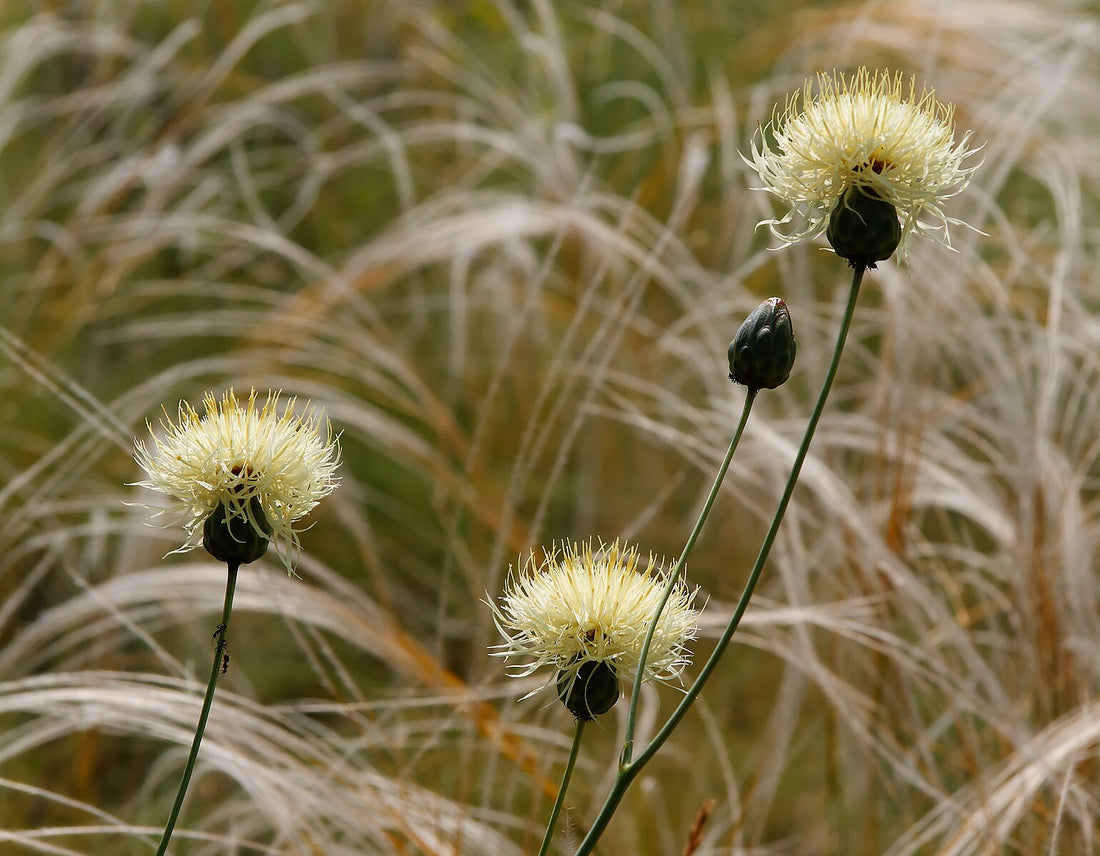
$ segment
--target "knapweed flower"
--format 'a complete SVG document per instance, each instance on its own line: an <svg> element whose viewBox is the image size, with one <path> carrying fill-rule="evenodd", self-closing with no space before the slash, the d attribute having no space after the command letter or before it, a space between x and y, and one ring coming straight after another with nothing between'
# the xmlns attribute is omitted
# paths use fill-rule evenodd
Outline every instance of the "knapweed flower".
<svg viewBox="0 0 1100 856"><path fill-rule="evenodd" d="M784 111L754 136L749 163L759 175L764 189L791 206L781 218L763 221L781 241L791 243L823 233L841 212L852 212L859 221L861 200L882 201L896 212L894 243L906 259L908 242L914 233L950 246L949 225L966 225L946 215L943 202L965 188L978 164L964 163L978 150L969 146L970 132L956 142L952 105L940 103L931 89L917 90L914 77L906 81L900 73L859 69L854 76L820 73L788 98ZM890 256L882 250L855 251L837 247L833 232L828 235L838 253L852 261L869 265ZM891 237L885 233L876 238L879 248Z"/></svg>
<svg viewBox="0 0 1100 856"><path fill-rule="evenodd" d="M259 557L271 539L280 547L284 563L290 573L301 545L294 524L337 487L336 471L340 461L339 446L323 413L308 405L300 416L295 411L296 398L280 404L280 392L270 392L261 406L254 388L242 405L231 388L219 401L211 391L204 396L202 417L188 402L181 402L175 421L165 412L159 437L150 425L151 447L140 440L135 441L135 458L148 477L137 485L163 492L176 502L158 511L183 525L187 536L180 552L203 544L219 560L227 547L210 543L212 539L241 544L246 555L248 541L259 550L249 558L237 558L244 563Z"/></svg>
<svg viewBox="0 0 1100 856"><path fill-rule="evenodd" d="M791 374L797 350L789 309L781 298L773 297L762 302L743 322L728 348L729 377L731 381L747 386L752 390L774 389L786 382Z"/></svg>
<svg viewBox="0 0 1100 856"><path fill-rule="evenodd" d="M624 548L617 542L594 550L591 544L567 544L543 554L540 562L532 552L520 573L510 575L498 605L490 602L497 628L507 641L495 647L494 656L519 657L526 661L510 668L514 677L526 676L545 666L554 670L546 685L555 685L563 702L578 718L589 719L610 709L619 697L618 680L634 678L648 627L663 595L668 578L652 556L643 569L636 547ZM695 594L681 581L676 582L653 635L643 677L667 682L678 678L691 659L687 644L697 634L696 611L691 607Z"/></svg>

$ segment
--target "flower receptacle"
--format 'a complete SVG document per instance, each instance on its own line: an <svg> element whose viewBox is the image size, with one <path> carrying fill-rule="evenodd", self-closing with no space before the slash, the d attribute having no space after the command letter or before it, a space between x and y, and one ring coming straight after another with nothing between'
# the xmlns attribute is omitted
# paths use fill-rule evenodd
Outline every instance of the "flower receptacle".
<svg viewBox="0 0 1100 856"><path fill-rule="evenodd" d="M877 262L891 258L903 236L896 207L856 184L848 187L831 212L825 235L837 255L847 260L852 267L874 268Z"/></svg>
<svg viewBox="0 0 1100 856"><path fill-rule="evenodd" d="M620 697L619 681L613 666L605 661L586 660L580 665L572 679L569 672L564 670L558 675L557 686L558 694L563 703L575 717L583 721L590 721L612 709Z"/></svg>
<svg viewBox="0 0 1100 856"><path fill-rule="evenodd" d="M209 554L219 561L239 565L254 562L266 553L272 528L266 517L258 497L251 497L247 515L228 509L225 503L220 503L203 523L203 545Z"/></svg>

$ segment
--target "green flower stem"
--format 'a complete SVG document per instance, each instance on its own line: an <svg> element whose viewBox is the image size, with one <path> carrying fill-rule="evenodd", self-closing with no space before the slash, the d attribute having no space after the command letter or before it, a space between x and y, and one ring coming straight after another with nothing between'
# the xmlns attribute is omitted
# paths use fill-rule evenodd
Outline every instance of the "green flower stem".
<svg viewBox="0 0 1100 856"><path fill-rule="evenodd" d="M560 812L564 803L565 796L579 752L585 721L578 718L576 724L576 729L570 754L558 793L545 831L543 840L537 856L544 856L548 852Z"/></svg>
<svg viewBox="0 0 1100 856"><path fill-rule="evenodd" d="M172 835L187 791L211 708L216 685L223 668L223 658L227 643L227 634L239 566L239 563L229 562L228 573L222 613L221 622L215 634L217 640L210 675L199 718L189 755L184 770L173 809L165 827L156 856L164 856Z"/></svg>
<svg viewBox="0 0 1100 856"><path fill-rule="evenodd" d="M798 479L812 439L836 375L854 313L866 266L857 265L854 270L848 301L837 337L832 358L776 511L734 613L713 652L678 706L652 740L633 762L620 765L619 773L603 806L576 852L576 856L587 856L594 848L630 784L644 765L653 757L680 722L712 673L739 625L767 559Z"/></svg>
<svg viewBox="0 0 1100 856"><path fill-rule="evenodd" d="M640 658L634 680L628 712L624 744L619 765L625 767L631 763L636 725L636 717L645 665L647 661L652 639L661 615L681 574L688 557L693 548L718 494L748 420L758 389L749 388L743 406L739 423L712 485L710 492L679 558L669 573L663 596L649 624L640 654Z"/></svg>

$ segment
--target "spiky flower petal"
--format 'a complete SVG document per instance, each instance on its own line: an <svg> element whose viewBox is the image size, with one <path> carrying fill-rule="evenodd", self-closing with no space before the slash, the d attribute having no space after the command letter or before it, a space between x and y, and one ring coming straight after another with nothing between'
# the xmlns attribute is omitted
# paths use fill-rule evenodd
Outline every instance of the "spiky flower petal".
<svg viewBox="0 0 1100 856"><path fill-rule="evenodd" d="M308 404L301 415L295 413L296 398L280 406L280 392L269 392L261 407L254 388L242 406L231 388L219 401L211 391L204 395L202 417L188 402L180 402L175 421L165 412L159 437L150 424L151 448L140 440L135 441L135 458L148 477L137 485L163 492L176 502L156 512L169 515L185 529L187 537L180 551L202 545L203 523L221 506L227 516L246 519L260 539L271 538L280 549L284 563L290 573L300 547L294 524L339 484L335 473L341 459L338 444L323 413Z"/></svg>
<svg viewBox="0 0 1100 856"><path fill-rule="evenodd" d="M547 684L570 685L585 662L608 663L617 675L631 680L636 672L647 628L663 595L667 577L652 556L642 569L636 547L624 548L617 542L594 550L591 544L566 544L558 549L544 551L540 562L532 551L521 572L511 574L498 604L490 603L497 628L507 640L492 653L496 656L519 657L526 661L513 667L511 673L520 678L548 665L554 670ZM696 593L677 580L654 633L643 677L667 682L676 679L691 661L687 643L697 635L696 612L691 606Z"/></svg>
<svg viewBox="0 0 1100 856"><path fill-rule="evenodd" d="M820 73L788 98L784 112L755 134L748 163L758 172L764 189L791 206L781 218L763 221L778 239L789 244L824 232L831 214L849 188L859 188L867 196L883 200L896 208L901 222L900 254L905 259L910 238L914 233L950 246L949 225L967 225L946 215L943 202L965 188L978 164L963 163L979 149L969 147L969 131L956 143L952 105L938 102L932 89L917 90L914 77L906 81L902 74L861 68L852 76Z"/></svg>

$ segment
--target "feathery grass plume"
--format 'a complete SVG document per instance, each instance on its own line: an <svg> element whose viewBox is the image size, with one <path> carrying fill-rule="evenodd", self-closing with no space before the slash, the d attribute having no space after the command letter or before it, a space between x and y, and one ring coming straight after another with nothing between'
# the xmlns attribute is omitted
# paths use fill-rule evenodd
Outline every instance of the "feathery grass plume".
<svg viewBox="0 0 1100 856"><path fill-rule="evenodd" d="M610 709L618 697L618 676L635 674L648 626L662 597L667 578L653 555L641 570L637 547L623 547L616 541L593 551L592 544L569 543L544 553L540 564L532 551L521 573L511 575L498 604L489 602L497 628L508 641L495 647L494 656L526 658L528 662L514 666L512 674L522 678L547 665L556 672L546 685L555 684L565 705L582 720ZM678 581L655 629L645 670L645 678L666 682L676 680L692 659L686 644L697 636L697 612L691 607L696 593ZM590 697L597 682L604 686L614 679L614 695L602 710L596 710ZM578 681L582 684L581 699L575 699L573 690Z"/></svg>
<svg viewBox="0 0 1100 856"><path fill-rule="evenodd" d="M890 204L900 217L899 251L906 259L910 238L916 234L950 247L949 225L967 225L944 214L943 202L963 190L979 163L963 163L979 149L969 147L970 131L956 142L952 105L938 102L932 89L917 90L915 76L906 83L903 74L861 67L848 79L841 73L819 73L788 98L783 112L755 134L748 163L758 172L764 189L791 206L781 218L762 221L780 241L791 243L821 234L850 204L846 195L853 188L859 195Z"/></svg>
<svg viewBox="0 0 1100 856"><path fill-rule="evenodd" d="M282 546L282 560L290 573L300 544L293 524L336 488L339 481L335 474L340 462L340 449L326 417L310 404L300 416L294 412L295 398L279 407L280 392L269 392L263 405L257 408L257 391L252 389L243 407L230 388L219 401L211 391L204 395L205 412L201 417L189 403L181 401L175 422L165 411L160 438L149 425L153 448L137 439L134 456L149 478L136 484L162 492L177 502L156 514L169 514L183 525L188 537L177 552L203 545L218 558L208 534L204 536L204 524L220 513L228 521L246 521L253 534L265 545L270 538Z"/></svg>

